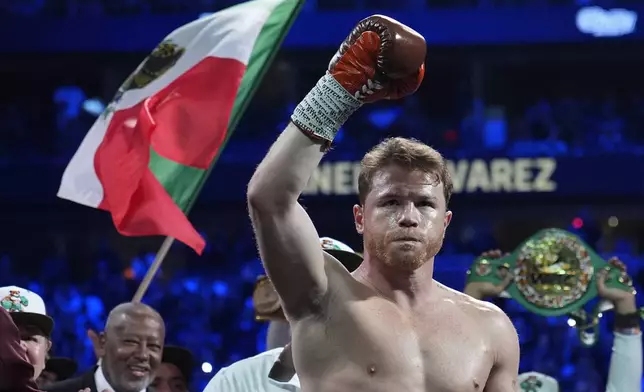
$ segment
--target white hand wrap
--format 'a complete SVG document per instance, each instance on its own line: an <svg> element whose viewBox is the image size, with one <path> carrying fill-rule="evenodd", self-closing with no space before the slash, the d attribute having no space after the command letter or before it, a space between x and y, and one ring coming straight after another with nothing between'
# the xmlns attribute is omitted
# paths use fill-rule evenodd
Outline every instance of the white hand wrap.
<svg viewBox="0 0 644 392"><path fill-rule="evenodd" d="M309 135L332 142L340 128L355 111L362 106L363 103L350 94L328 71L318 82L315 86L298 105L291 117L292 122Z"/></svg>

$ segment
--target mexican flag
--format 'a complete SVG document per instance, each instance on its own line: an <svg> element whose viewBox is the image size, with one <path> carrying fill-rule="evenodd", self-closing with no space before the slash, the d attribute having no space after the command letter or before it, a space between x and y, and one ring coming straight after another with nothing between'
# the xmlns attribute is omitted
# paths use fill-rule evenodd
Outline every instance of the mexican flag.
<svg viewBox="0 0 644 392"><path fill-rule="evenodd" d="M91 128L63 174L58 196L84 205L109 211L119 233L129 236L162 235L172 237L186 244L201 254L206 243L186 217L215 161L234 129L301 7L303 0L253 0L231 7L183 26L169 34L123 84L112 102Z"/></svg>

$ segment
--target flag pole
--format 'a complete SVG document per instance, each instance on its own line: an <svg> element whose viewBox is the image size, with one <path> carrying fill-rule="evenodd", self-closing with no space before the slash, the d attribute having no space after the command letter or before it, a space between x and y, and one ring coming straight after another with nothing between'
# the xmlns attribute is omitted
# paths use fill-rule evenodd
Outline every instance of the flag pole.
<svg viewBox="0 0 644 392"><path fill-rule="evenodd" d="M155 257L154 261L146 273L133 298L132 302L136 303L140 303L146 292L153 280L162 263L166 257L175 239L171 237L166 237Z"/></svg>

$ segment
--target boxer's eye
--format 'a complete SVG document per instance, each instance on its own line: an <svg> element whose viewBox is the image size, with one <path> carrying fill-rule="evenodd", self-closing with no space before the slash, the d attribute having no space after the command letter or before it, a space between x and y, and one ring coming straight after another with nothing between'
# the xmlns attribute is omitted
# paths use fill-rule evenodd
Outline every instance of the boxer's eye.
<svg viewBox="0 0 644 392"><path fill-rule="evenodd" d="M422 200L415 204L419 207L429 207L433 208L435 207L433 202L430 200Z"/></svg>

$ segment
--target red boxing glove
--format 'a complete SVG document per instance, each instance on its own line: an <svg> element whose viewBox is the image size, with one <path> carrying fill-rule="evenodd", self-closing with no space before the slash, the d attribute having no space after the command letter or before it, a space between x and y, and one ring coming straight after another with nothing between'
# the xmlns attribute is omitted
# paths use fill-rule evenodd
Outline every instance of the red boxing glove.
<svg viewBox="0 0 644 392"><path fill-rule="evenodd" d="M342 125L362 104L384 99L398 99L410 94L417 90L424 76L424 61L426 54L426 44L423 37L411 29L388 17L375 15L361 21L342 44L330 64L327 72L301 102L296 107L291 119L297 127L312 138L325 141L327 146L331 143Z"/></svg>
<svg viewBox="0 0 644 392"><path fill-rule="evenodd" d="M425 70L424 63L426 55L426 43L423 37L417 32L393 19L380 15L374 15L359 22L342 44L329 65L329 72L347 91L363 102L373 102L383 99L399 99L416 91L423 79Z"/></svg>

